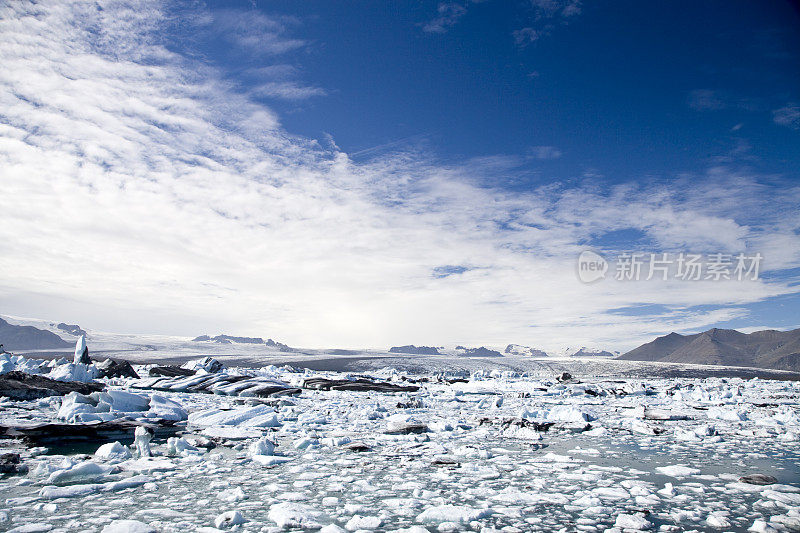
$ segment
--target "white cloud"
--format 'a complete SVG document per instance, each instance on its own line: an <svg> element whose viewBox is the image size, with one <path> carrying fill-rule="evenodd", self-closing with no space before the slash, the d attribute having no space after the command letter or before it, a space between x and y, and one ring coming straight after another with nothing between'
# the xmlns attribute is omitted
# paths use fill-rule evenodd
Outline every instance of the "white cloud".
<svg viewBox="0 0 800 533"><path fill-rule="evenodd" d="M549 18L560 17L567 18L578 15L582 12L582 3L578 0L531 0L531 4L534 8L538 16L542 18Z"/></svg>
<svg viewBox="0 0 800 533"><path fill-rule="evenodd" d="M285 81L279 81L275 82L269 82L255 88L250 91L251 95L257 97L268 97L290 100L301 100L316 96L323 96L328 93L323 89L318 87L312 87L300 85L295 82Z"/></svg>
<svg viewBox="0 0 800 533"><path fill-rule="evenodd" d="M423 31L430 33L446 33L448 29L457 23L466 13L466 8L460 4L452 2L443 2L438 5L437 10L438 15L423 26Z"/></svg>
<svg viewBox="0 0 800 533"><path fill-rule="evenodd" d="M773 120L776 124L789 127L793 129L800 129L800 105L790 103L785 106L773 111Z"/></svg>
<svg viewBox="0 0 800 533"><path fill-rule="evenodd" d="M562 152L557 148L553 146L535 146L530 148L529 152L534 158L542 160L554 159L558 159L562 156Z"/></svg>
<svg viewBox="0 0 800 533"><path fill-rule="evenodd" d="M515 42L518 46L523 47L536 41L546 33L544 30L537 30L530 27L526 27L512 32Z"/></svg>
<svg viewBox="0 0 800 533"><path fill-rule="evenodd" d="M217 35L232 44L244 50L249 55L263 56L281 54L301 47L307 44L305 40L286 37L286 25L294 21L285 17L281 18L268 17L256 9L246 10L225 10L203 11L207 16L196 18L201 22L200 27L207 31Z"/></svg>
<svg viewBox="0 0 800 533"><path fill-rule="evenodd" d="M605 189L588 181L570 188L554 184L519 193L486 186L493 175L513 172L520 159L508 155L474 159L461 166L444 166L415 151L382 154L358 165L328 140L327 147L284 131L275 113L238 92L220 73L161 45L156 30L167 18L156 1L112 2L52 2L15 2L0 8L0 44L5 64L0 71L0 179L3 202L0 247L3 273L0 304L10 314L74 313L53 318L104 329L200 334L214 324L228 332L272 336L300 346L383 346L406 342L503 344L511 341L547 347L565 342L627 348L666 328L683 330L742 314L741 305L794 290L787 282L723 283L578 283L573 262L586 243L610 230L634 228L645 233L658 247L761 251L772 269L798 265L800 188L766 186L755 176L741 175L722 167L666 184L624 184ZM653 302L671 308L663 317L619 316L608 310ZM287 49L299 40L278 32L271 50ZM442 265L470 267L457 275L433 276ZM699 304L727 306L717 311L692 311ZM291 74L277 70L276 83Z"/></svg>

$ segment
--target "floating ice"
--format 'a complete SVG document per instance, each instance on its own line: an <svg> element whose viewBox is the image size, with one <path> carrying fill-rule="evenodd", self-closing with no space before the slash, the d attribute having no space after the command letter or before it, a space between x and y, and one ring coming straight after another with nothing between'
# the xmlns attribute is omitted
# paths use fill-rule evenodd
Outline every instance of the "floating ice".
<svg viewBox="0 0 800 533"><path fill-rule="evenodd" d="M228 528L236 526L245 523L245 520L242 514L238 511L228 511L221 514L215 519L214 523L215 527L220 528Z"/></svg>
<svg viewBox="0 0 800 533"><path fill-rule="evenodd" d="M147 524L137 520L114 520L108 525L104 527L101 533L157 533L156 529Z"/></svg>
<svg viewBox="0 0 800 533"><path fill-rule="evenodd" d="M325 519L324 513L308 505L288 502L271 505L268 515L268 518L277 524L280 528L292 528L319 529L323 525L319 522Z"/></svg>
<svg viewBox="0 0 800 533"><path fill-rule="evenodd" d="M665 475L678 478L679 477L683 477L695 475L701 472L698 468L689 467L685 465L669 465L667 466L656 467L656 471Z"/></svg>
<svg viewBox="0 0 800 533"><path fill-rule="evenodd" d="M118 442L104 444L98 448L94 455L97 459L106 460L119 461L129 459L132 457L129 449Z"/></svg>
<svg viewBox="0 0 800 533"><path fill-rule="evenodd" d="M636 514L637 515L627 514L621 514L616 517L614 526L621 529L638 530L646 530L651 528L653 524L646 519L642 515Z"/></svg>
<svg viewBox="0 0 800 533"><path fill-rule="evenodd" d="M440 506L430 507L417 516L417 521L424 523L439 525L443 522L466 523L490 516L492 512L490 508L478 509L465 506L451 505L442 505Z"/></svg>
<svg viewBox="0 0 800 533"><path fill-rule="evenodd" d="M216 408L209 409L191 413L188 417L188 422L193 425L202 427L215 426L267 427L276 427L281 426L274 409L266 405L259 405L254 407L245 407L222 411Z"/></svg>

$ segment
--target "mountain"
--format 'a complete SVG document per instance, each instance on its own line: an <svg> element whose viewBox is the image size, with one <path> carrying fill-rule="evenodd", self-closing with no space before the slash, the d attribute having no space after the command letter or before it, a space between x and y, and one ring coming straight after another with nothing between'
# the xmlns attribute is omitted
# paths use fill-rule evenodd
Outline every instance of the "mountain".
<svg viewBox="0 0 800 533"><path fill-rule="evenodd" d="M407 345L403 346L397 346L389 348L389 353L395 353L417 355L441 355L438 348L434 347L424 346Z"/></svg>
<svg viewBox="0 0 800 533"><path fill-rule="evenodd" d="M502 355L499 351L492 350L482 346L478 348L467 348L463 346L457 346L456 351L458 355L468 357L502 357Z"/></svg>
<svg viewBox="0 0 800 533"><path fill-rule="evenodd" d="M66 341L54 333L31 326L19 326L10 324L4 320L0 318L0 342L6 351L65 348L72 347L75 343Z"/></svg>
<svg viewBox="0 0 800 533"><path fill-rule="evenodd" d="M270 338L265 343L266 346L278 349L278 351L288 353L295 352L296 350L283 343L275 341Z"/></svg>
<svg viewBox="0 0 800 533"><path fill-rule="evenodd" d="M506 355L518 356L535 357L548 357L548 354L544 351L531 347L514 344L508 344L504 351Z"/></svg>
<svg viewBox="0 0 800 533"><path fill-rule="evenodd" d="M656 339L624 354L618 358L626 360L650 361L735 366L740 366L800 371L800 329L788 331L766 330L746 334L735 330L719 329L715 328L704 332L692 335L681 335L674 332Z"/></svg>
<svg viewBox="0 0 800 533"><path fill-rule="evenodd" d="M202 342L211 341L223 344L237 343L248 344L265 344L265 342L262 338L244 337L231 336L223 334L212 337L206 335L202 335L197 337L192 340L194 342Z"/></svg>
<svg viewBox="0 0 800 533"><path fill-rule="evenodd" d="M62 322L57 325L57 329L74 336L86 336L88 333L77 325L71 324L67 324Z"/></svg>
<svg viewBox="0 0 800 533"><path fill-rule="evenodd" d="M572 357L613 357L617 354L604 350L600 349L594 349L585 347L581 347L579 350L571 354Z"/></svg>

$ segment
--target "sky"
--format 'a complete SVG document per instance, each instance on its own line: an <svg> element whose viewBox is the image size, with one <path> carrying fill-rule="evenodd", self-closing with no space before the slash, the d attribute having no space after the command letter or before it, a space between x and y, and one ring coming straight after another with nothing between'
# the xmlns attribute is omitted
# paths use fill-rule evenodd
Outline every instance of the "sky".
<svg viewBox="0 0 800 533"><path fill-rule="evenodd" d="M502 346L513 343L548 349L585 346L624 351L672 331L687 333L718 327L746 330L800 328L800 11L792 1L592 2L573 0L398 2L81 0L16 1L0 7L0 314L72 322L94 330L191 336L222 333L271 337L297 347L387 347L400 344ZM587 250L606 260L606 275L587 284L577 260ZM699 280L682 277L677 258L695 254L705 269ZM643 259L641 279L620 279L630 256ZM735 276L737 257L758 265L757 276ZM649 275L651 254L668 261L664 275ZM732 279L710 275L714 257Z"/></svg>

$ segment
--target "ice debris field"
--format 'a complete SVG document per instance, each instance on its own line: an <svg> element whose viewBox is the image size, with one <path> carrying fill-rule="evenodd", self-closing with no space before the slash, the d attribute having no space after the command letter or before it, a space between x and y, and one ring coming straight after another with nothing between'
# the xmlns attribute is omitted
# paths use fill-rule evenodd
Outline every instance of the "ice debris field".
<svg viewBox="0 0 800 533"><path fill-rule="evenodd" d="M788 381L730 378L686 378L533 376L509 371L477 371L460 379L441 374L410 375L388 368L362 375L271 366L256 369L226 368L210 357L171 367L110 365L96 362L45 361L3 354L0 362L0 530L17 532L64 531L143 532L225 531L274 532L287 530L435 532L464 531L800 531L800 383Z"/></svg>

